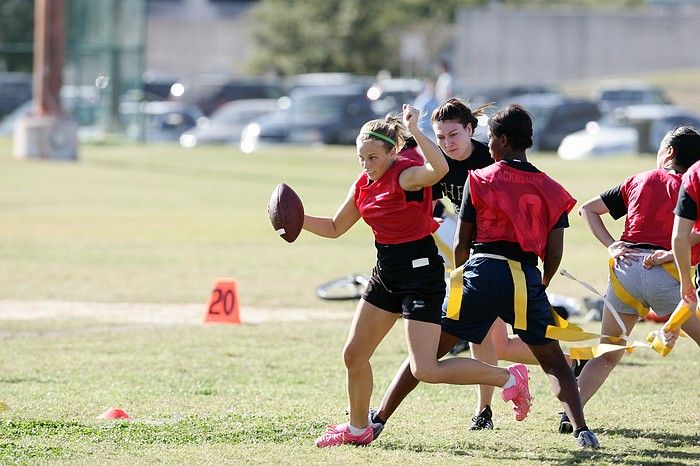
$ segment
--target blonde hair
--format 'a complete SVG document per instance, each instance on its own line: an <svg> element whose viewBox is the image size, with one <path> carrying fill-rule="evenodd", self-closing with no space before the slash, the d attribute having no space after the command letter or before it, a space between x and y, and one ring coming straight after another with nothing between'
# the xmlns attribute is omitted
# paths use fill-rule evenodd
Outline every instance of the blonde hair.
<svg viewBox="0 0 700 466"><path fill-rule="evenodd" d="M378 140L384 144L387 151L394 149L400 150L403 146L406 139L406 129L403 124L402 119L397 115L390 114L383 119L377 119L369 121L363 125L357 138L357 141ZM396 142L392 144L386 140L370 133L376 133Z"/></svg>

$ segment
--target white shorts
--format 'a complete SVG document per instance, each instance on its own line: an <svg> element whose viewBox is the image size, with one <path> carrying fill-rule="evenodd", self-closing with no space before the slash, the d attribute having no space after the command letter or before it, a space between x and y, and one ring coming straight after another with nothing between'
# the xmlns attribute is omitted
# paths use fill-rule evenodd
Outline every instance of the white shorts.
<svg viewBox="0 0 700 466"><path fill-rule="evenodd" d="M636 256L638 260L629 265L620 260L616 261L613 271L621 285L628 293L641 302L645 307L653 309L655 313L661 316L669 315L674 311L680 300L680 286L678 281L674 278L661 266L654 266L649 269L643 267L643 257L655 250L639 249L640 255ZM619 313L632 314L639 314L635 308L621 301L615 294L609 281L606 296L606 298Z"/></svg>

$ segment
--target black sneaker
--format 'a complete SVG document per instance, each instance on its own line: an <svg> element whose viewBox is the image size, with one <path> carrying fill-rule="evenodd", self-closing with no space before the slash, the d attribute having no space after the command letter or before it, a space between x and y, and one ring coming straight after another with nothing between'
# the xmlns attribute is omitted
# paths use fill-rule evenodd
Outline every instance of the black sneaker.
<svg viewBox="0 0 700 466"><path fill-rule="evenodd" d="M485 430L483 429L493 430L494 426L492 419L492 412L490 406L486 405L482 411L476 416L472 417L472 424L469 430Z"/></svg>
<svg viewBox="0 0 700 466"><path fill-rule="evenodd" d="M573 359L570 367L571 367L572 370L577 381L584 367L589 360L585 359L581 360Z"/></svg>
<svg viewBox="0 0 700 466"><path fill-rule="evenodd" d="M385 422L383 422L377 417L378 413L378 410L374 408L370 408L368 417L368 421L373 430L373 438L376 440L382 432L385 426Z"/></svg>
<svg viewBox="0 0 700 466"><path fill-rule="evenodd" d="M558 432L562 434L568 434L573 433L574 429L572 424L570 420L565 412L560 412L561 416L561 417L559 425Z"/></svg>
<svg viewBox="0 0 700 466"><path fill-rule="evenodd" d="M450 354L455 355L465 351L469 351L470 349L469 342L466 340L459 340L455 345L450 351Z"/></svg>

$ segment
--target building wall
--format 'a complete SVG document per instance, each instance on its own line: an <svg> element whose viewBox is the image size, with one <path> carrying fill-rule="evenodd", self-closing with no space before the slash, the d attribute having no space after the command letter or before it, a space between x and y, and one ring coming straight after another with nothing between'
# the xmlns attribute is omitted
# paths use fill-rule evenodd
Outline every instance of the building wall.
<svg viewBox="0 0 700 466"><path fill-rule="evenodd" d="M522 11L491 9L462 9L458 14L455 34L456 38L453 59L454 74L469 84L494 85L516 83L547 83L573 79L596 78L662 70L700 67L700 56L694 44L700 19L698 10L652 10L636 12L596 11Z"/></svg>
<svg viewBox="0 0 700 466"><path fill-rule="evenodd" d="M247 14L253 3L244 1L235 3L211 3L204 0L159 1L151 0L149 4L147 27L146 67L148 70L172 74L221 73L243 74L251 46L250 29L247 23Z"/></svg>

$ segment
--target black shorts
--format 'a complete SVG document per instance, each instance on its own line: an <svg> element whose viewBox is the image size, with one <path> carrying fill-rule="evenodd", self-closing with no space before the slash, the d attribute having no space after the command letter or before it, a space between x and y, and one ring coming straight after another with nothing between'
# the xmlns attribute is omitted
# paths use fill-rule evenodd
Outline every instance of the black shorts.
<svg viewBox="0 0 700 466"><path fill-rule="evenodd" d="M441 324L441 310L446 288L444 264L432 237L429 236L417 241L395 245L385 245L377 244L377 263L362 298L366 301L385 311L401 314L405 319Z"/></svg>
<svg viewBox="0 0 700 466"><path fill-rule="evenodd" d="M512 325L515 321L514 302L515 285L508 261L475 256L469 259L464 267L462 297L458 314L448 317L446 312L442 324L443 331L454 336L477 344L481 343L497 317ZM536 266L520 263L524 275L527 300L526 329L514 329L514 333L520 336L527 345L542 345L554 341L544 336L548 325L554 325L551 307L543 286L540 271Z"/></svg>

